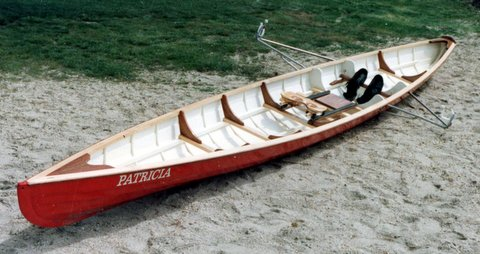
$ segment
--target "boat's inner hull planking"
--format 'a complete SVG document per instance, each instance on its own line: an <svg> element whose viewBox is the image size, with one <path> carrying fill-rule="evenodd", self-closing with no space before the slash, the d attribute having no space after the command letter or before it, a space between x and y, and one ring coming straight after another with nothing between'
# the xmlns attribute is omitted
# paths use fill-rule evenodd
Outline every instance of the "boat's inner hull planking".
<svg viewBox="0 0 480 254"><path fill-rule="evenodd" d="M445 51L448 39L437 43L425 42L368 53L320 65L274 78L229 92L186 107L146 124L135 127L125 135L111 139L87 152L90 158L85 161L85 167L95 166L94 171L101 168L134 167L151 165L228 150L265 142L328 124L361 111L406 88L435 64ZM361 68L368 69L368 77L364 84L368 85L375 75L382 75L384 82L382 93L376 95L367 103L341 108L335 108L328 104L321 104L327 108L326 117L317 117L313 122L311 115L307 114L308 109L302 106L282 108L282 93L287 91L307 96L328 90L333 100L344 100L343 95L346 90L346 80L341 80L342 75L351 77ZM60 174L78 172L73 170L57 170L49 173L50 176ZM362 95L366 88L360 87L357 97Z"/></svg>

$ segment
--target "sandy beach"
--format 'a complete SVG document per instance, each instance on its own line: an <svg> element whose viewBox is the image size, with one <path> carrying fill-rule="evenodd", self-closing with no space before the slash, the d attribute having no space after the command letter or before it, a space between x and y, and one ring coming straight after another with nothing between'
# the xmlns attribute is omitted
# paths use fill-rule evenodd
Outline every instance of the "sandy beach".
<svg viewBox="0 0 480 254"><path fill-rule="evenodd" d="M145 79L134 83L105 81L81 77L70 77L62 81L6 76L0 83L0 253L281 253L480 253L480 89L480 42L476 36L457 38L458 45L449 60L416 94L437 112L456 110L457 117L451 127L445 130L423 122L384 113L354 129L304 150L258 166L152 195L115 208L71 226L55 229L43 229L32 225L22 216L17 203L16 184L86 147L127 128L195 101L247 84L248 79L236 76L219 76L192 72L160 71L143 75ZM289 71L288 67L278 61L265 66L272 73ZM420 104L408 98L400 107L422 111ZM334 57L344 57L338 53Z"/></svg>

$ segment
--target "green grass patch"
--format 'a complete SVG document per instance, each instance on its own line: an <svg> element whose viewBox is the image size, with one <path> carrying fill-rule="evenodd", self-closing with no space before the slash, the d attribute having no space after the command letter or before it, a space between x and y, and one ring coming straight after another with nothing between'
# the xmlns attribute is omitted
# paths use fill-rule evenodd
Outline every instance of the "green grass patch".
<svg viewBox="0 0 480 254"><path fill-rule="evenodd" d="M14 73L25 72L32 75L40 75L47 70L59 70L66 73L78 73L93 77L125 80L134 79L143 70L167 69L236 74L256 78L262 74L262 63L246 63L244 56L254 56L268 51L254 41L254 34L260 21L270 19L266 37L315 51L338 49L351 53L356 53L395 38L431 38L446 34L455 36L480 32L480 12L469 6L469 1L452 0L410 1L384 1L333 0L325 1L313 0L295 1L226 1L208 0L183 1L125 0L121 1L87 0L72 1L56 0L20 0L16 1L2 0L0 4L0 71Z"/></svg>

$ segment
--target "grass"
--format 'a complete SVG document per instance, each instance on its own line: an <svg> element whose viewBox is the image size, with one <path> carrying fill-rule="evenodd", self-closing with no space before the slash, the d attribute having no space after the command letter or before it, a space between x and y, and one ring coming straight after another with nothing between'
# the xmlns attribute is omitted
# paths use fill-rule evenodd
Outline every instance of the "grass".
<svg viewBox="0 0 480 254"><path fill-rule="evenodd" d="M254 34L260 21L266 18L270 20L267 37L304 48L317 51L339 49L351 53L360 52L373 45L378 45L395 38L431 38L446 34L457 36L466 33L480 33L480 12L469 6L469 2L456 0L406 1L380 1L338 0L240 1L210 0L182 1L124 0L120 1L90 0L67 1L61 0L1 0L0 5L0 71L14 74L23 72L33 76L56 70L67 73L77 73L92 77L126 80L135 79L142 70L168 69L237 74L255 78L262 74L261 63L247 63L246 58L268 51L254 41Z"/></svg>

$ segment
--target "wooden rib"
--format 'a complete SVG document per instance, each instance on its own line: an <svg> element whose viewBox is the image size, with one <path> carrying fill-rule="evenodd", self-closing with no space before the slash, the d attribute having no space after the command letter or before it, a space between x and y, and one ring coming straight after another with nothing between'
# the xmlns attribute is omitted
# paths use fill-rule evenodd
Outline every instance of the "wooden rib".
<svg viewBox="0 0 480 254"><path fill-rule="evenodd" d="M224 122L225 122L234 126L246 132L264 140L268 140L268 136L267 138L266 136L261 134L254 130L243 125L241 125L233 121L226 118L225 117Z"/></svg>
<svg viewBox="0 0 480 254"><path fill-rule="evenodd" d="M197 142L183 135L181 135L180 134L179 139L196 147L202 150L207 152L211 152L216 151L216 150L205 145Z"/></svg>
<svg viewBox="0 0 480 254"><path fill-rule="evenodd" d="M423 71L423 72L416 75L409 76L403 75L401 78L405 79L411 82L413 82L417 80L419 78L427 72L425 71Z"/></svg>
<svg viewBox="0 0 480 254"><path fill-rule="evenodd" d="M266 104L278 110L282 111L282 109L280 105L272 99L272 98L266 86L266 83L264 82L262 82L261 87L260 85L262 93L265 104Z"/></svg>
<svg viewBox="0 0 480 254"><path fill-rule="evenodd" d="M232 122L234 122L239 125L244 126L244 125L243 121L238 118L233 112L230 107L229 102L228 104L228 99L226 95L222 95L221 102L222 108L224 113L224 117Z"/></svg>
<svg viewBox="0 0 480 254"><path fill-rule="evenodd" d="M303 120L290 113L289 112L277 109L267 104L264 104L263 106L268 109L280 114L290 119L291 120L301 124L310 128L314 127L314 126L309 124Z"/></svg>
<svg viewBox="0 0 480 254"><path fill-rule="evenodd" d="M179 124L179 126L181 135L199 144L202 144L202 141L194 135L189 126L187 121L186 120L185 114L181 109L178 116Z"/></svg>
<svg viewBox="0 0 480 254"><path fill-rule="evenodd" d="M113 168L112 166L106 165L91 165L87 163L90 159L90 154L87 153L80 157L74 160L62 167L48 174L48 176L63 174L83 172L96 170Z"/></svg>
<svg viewBox="0 0 480 254"><path fill-rule="evenodd" d="M395 74L395 72L391 69L390 68L387 64L384 59L383 53L382 51L378 51L378 62L379 60L380 69L384 70L385 71L389 72L393 74Z"/></svg>

